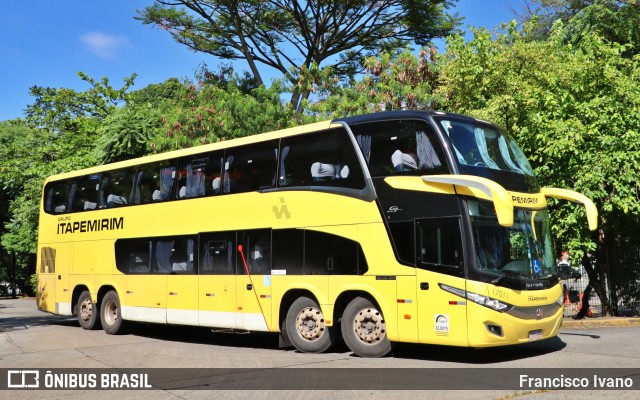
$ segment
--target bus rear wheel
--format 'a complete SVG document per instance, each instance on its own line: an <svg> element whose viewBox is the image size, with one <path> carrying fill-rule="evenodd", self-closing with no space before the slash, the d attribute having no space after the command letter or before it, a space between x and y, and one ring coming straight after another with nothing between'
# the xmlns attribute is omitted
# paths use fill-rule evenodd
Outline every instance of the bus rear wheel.
<svg viewBox="0 0 640 400"><path fill-rule="evenodd" d="M286 329L289 339L296 349L302 352L313 353L321 353L327 350L333 345L335 337L334 329L326 325L324 317L320 308L314 300L306 297L300 297L293 302L288 311L286 318Z"/></svg>
<svg viewBox="0 0 640 400"><path fill-rule="evenodd" d="M101 307L100 316L103 328L106 333L114 335L124 332L124 322L121 315L121 309L118 294L114 291L108 291L101 302Z"/></svg>
<svg viewBox="0 0 640 400"><path fill-rule="evenodd" d="M356 297L347 306L344 311L341 323L342 336L348 347L357 355L363 357L382 357L389 353L392 349L391 344L387 337L386 324L383 315L371 301L363 297Z"/></svg>
<svg viewBox="0 0 640 400"><path fill-rule="evenodd" d="M91 297L90 292L85 290L80 295L78 299L77 312L78 320L81 327L86 330L91 330L99 328L98 309L97 305L92 301Z"/></svg>

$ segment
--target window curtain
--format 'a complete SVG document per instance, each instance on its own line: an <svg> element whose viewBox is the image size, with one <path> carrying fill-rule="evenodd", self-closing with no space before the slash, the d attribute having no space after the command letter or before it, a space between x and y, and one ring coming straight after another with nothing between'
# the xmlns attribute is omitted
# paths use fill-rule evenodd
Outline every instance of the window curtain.
<svg viewBox="0 0 640 400"><path fill-rule="evenodd" d="M168 167L166 168L161 168L160 173L160 197L163 202L169 199L173 185L174 176L176 171L174 167Z"/></svg>
<svg viewBox="0 0 640 400"><path fill-rule="evenodd" d="M229 193L231 192L230 181L230 176L229 176L234 157L235 156L231 155L229 156L228 156L224 166L223 187L223 192L225 193Z"/></svg>
<svg viewBox="0 0 640 400"><path fill-rule="evenodd" d="M518 173L523 174L523 171L515 164L510 155L508 145L504 136L500 136L499 141L499 149L502 157L505 162L509 168L517 172Z"/></svg>
<svg viewBox="0 0 640 400"><path fill-rule="evenodd" d="M193 272L194 270L194 239L187 239L187 265L186 272Z"/></svg>
<svg viewBox="0 0 640 400"><path fill-rule="evenodd" d="M417 154L419 162L418 165L418 169L431 169L440 167L441 163L437 154L426 134L426 132L422 131L416 131Z"/></svg>
<svg viewBox="0 0 640 400"><path fill-rule="evenodd" d="M53 199L54 189L53 187L49 189L47 194L45 210L50 211L50 212L54 210L52 209L53 203Z"/></svg>
<svg viewBox="0 0 640 400"><path fill-rule="evenodd" d="M171 272L171 257L174 246L174 240L158 240L156 244L156 250L155 254L156 258L157 270L159 272Z"/></svg>
<svg viewBox="0 0 640 400"><path fill-rule="evenodd" d="M191 164L187 164L186 190L186 197L190 198L202 196L205 194L205 179L204 172L200 169L193 171Z"/></svg>
<svg viewBox="0 0 640 400"><path fill-rule="evenodd" d="M367 163L368 164L369 164L371 153L371 140L372 140L370 135L365 135L360 134L356 135L356 140L362 152Z"/></svg>
<svg viewBox="0 0 640 400"><path fill-rule="evenodd" d="M134 183L132 190L129 197L129 203L132 204L140 204L140 186L144 175L143 171L139 171L135 176Z"/></svg>
<svg viewBox="0 0 640 400"><path fill-rule="evenodd" d="M500 169L497 164L493 161L488 153L488 150L484 130L480 128L474 128L475 140L481 157L483 161L489 168L496 169Z"/></svg>
<svg viewBox="0 0 640 400"><path fill-rule="evenodd" d="M73 209L74 199L75 201L75 196L77 188L77 184L73 183L70 187L69 192L67 208L66 209L68 212L73 211L78 211Z"/></svg>
<svg viewBox="0 0 640 400"><path fill-rule="evenodd" d="M281 186L286 186L287 184L285 165L285 162L287 157L290 150L290 146L285 146L282 151L281 157L280 160L280 171L278 183Z"/></svg>
<svg viewBox="0 0 640 400"><path fill-rule="evenodd" d="M457 159L460 164L468 165L468 164L464 158L455 145L454 141L451 138L451 132L453 128L450 122L445 120L441 122L441 124L445 129L446 132L449 137L449 138Z"/></svg>
<svg viewBox="0 0 640 400"><path fill-rule="evenodd" d="M107 177L102 178L102 179L100 183L98 197L98 207L101 208L106 208L105 194L105 190L107 187L109 183L109 178Z"/></svg>
<svg viewBox="0 0 640 400"><path fill-rule="evenodd" d="M520 168L525 174L533 176L533 171L526 157L521 150L513 141L509 141L509 145L511 149L512 153L515 157L516 162Z"/></svg>

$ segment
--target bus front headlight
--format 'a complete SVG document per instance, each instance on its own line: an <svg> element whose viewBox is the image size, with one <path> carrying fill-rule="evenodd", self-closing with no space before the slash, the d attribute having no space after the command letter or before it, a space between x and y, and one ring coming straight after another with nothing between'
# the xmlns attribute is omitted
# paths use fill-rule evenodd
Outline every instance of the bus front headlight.
<svg viewBox="0 0 640 400"><path fill-rule="evenodd" d="M456 295L464 298L475 303L492 309L499 312L506 312L514 306L496 299L490 297L467 291L453 287L443 284L439 284L439 287L443 290Z"/></svg>

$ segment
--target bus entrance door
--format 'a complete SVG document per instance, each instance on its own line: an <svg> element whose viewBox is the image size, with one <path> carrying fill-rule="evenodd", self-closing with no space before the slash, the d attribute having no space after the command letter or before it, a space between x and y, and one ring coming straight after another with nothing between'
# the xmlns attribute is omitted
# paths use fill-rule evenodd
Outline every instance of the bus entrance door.
<svg viewBox="0 0 640 400"><path fill-rule="evenodd" d="M467 303L464 297L465 283L460 221L458 217L419 219L416 224L417 253L417 272L416 277L419 320L419 337L421 343L467 346ZM453 292L461 294L456 296Z"/></svg>

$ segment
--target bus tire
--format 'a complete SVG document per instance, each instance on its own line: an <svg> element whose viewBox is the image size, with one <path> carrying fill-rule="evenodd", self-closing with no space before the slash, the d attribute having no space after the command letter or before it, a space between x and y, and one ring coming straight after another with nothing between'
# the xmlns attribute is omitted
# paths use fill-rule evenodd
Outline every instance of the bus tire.
<svg viewBox="0 0 640 400"><path fill-rule="evenodd" d="M387 337L386 324L383 315L378 309L369 299L362 297L357 297L348 304L343 313L341 324L342 335L345 342L350 349L356 354L361 357L368 357L373 358L382 357L388 354L392 348L391 344Z"/></svg>
<svg viewBox="0 0 640 400"><path fill-rule="evenodd" d="M115 335L124 332L124 322L122 319L119 298L116 292L112 290L106 293L106 294L102 300L101 305L100 317L104 331L108 334Z"/></svg>
<svg viewBox="0 0 640 400"><path fill-rule="evenodd" d="M324 317L320 308L315 301L307 297L300 297L292 303L287 313L286 320L286 331L290 341L298 351L309 353L321 353L327 350L334 344L335 338L335 331L332 327L326 326Z"/></svg>
<svg viewBox="0 0 640 400"><path fill-rule="evenodd" d="M88 330L98 329L100 325L98 306L92 301L91 296L89 291L85 290L80 295L78 299L77 312L78 320L80 325L83 329Z"/></svg>

